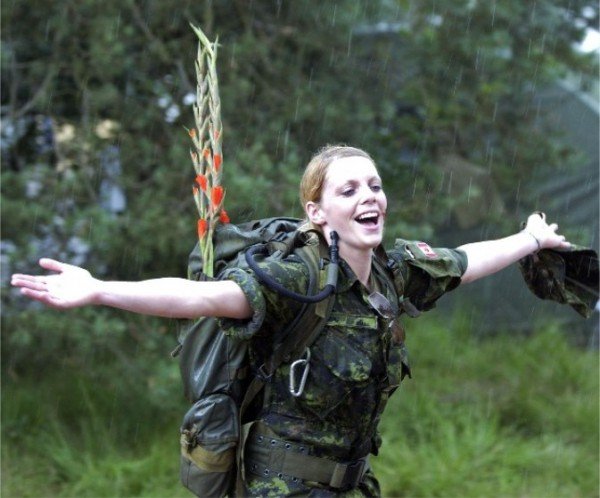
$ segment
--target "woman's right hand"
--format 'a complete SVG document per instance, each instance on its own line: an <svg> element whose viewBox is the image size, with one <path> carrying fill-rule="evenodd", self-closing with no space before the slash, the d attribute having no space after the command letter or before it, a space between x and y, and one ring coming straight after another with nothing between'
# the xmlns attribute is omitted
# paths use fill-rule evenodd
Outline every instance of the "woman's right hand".
<svg viewBox="0 0 600 498"><path fill-rule="evenodd" d="M56 273L49 275L35 275L13 274L11 284L20 288L23 295L57 309L64 310L86 305L103 305L141 314L164 317L196 319L202 316L214 316L247 319L253 316L253 312L244 293L238 284L230 280L210 282L196 281L179 278L163 278L144 280L135 282L115 281L105 281L93 278L89 272L82 268L46 258L40 260L40 267Z"/></svg>
<svg viewBox="0 0 600 498"><path fill-rule="evenodd" d="M13 274L11 280L12 285L20 288L21 294L30 298L41 302L53 308L60 309L68 309L91 304L95 304L99 281L93 278L89 272L82 268L43 257L38 263L43 268L57 273L50 275L37 275Z"/></svg>

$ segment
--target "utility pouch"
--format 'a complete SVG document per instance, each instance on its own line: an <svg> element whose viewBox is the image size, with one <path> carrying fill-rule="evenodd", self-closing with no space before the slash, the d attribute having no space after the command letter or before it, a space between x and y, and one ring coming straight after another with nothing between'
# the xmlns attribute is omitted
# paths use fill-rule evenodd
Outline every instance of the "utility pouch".
<svg viewBox="0 0 600 498"><path fill-rule="evenodd" d="M200 400L186 413L181 430L181 458L180 475L182 484L189 490L197 496L220 497L228 495L235 480L236 465L235 467L237 446L240 434L238 410L236 403L231 397L225 394L213 394Z"/></svg>
<svg viewBox="0 0 600 498"><path fill-rule="evenodd" d="M197 496L216 497L230 495L229 487L235 480L235 469L233 465L235 454L232 454L232 466L227 472L208 472L200 468L193 462L183 455L181 457L180 472L180 476L183 486Z"/></svg>

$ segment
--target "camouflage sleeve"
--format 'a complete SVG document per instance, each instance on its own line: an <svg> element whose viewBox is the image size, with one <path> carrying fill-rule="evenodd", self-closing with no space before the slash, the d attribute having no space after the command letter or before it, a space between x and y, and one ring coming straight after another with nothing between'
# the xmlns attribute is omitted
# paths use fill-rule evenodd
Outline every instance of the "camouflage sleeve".
<svg viewBox="0 0 600 498"><path fill-rule="evenodd" d="M252 337L260 330L267 333L271 330L279 329L290 321L300 309L301 304L284 297L262 284L255 274L251 269L234 268L225 271L220 278L232 280L238 284L246 296L254 314L249 320L239 320L222 318L220 322L222 330L227 334L245 339ZM286 288L298 293L306 293L308 286L308 271L305 265L292 255L289 259L283 260L268 258L259 263L259 267Z"/></svg>
<svg viewBox="0 0 600 498"><path fill-rule="evenodd" d="M387 253L400 264L405 266L405 278L403 294L419 311L425 311L434 307L436 302L441 296L457 287L461 283L461 278L467 267L467 254L460 250L443 248L432 248L424 242L397 239L393 250Z"/></svg>

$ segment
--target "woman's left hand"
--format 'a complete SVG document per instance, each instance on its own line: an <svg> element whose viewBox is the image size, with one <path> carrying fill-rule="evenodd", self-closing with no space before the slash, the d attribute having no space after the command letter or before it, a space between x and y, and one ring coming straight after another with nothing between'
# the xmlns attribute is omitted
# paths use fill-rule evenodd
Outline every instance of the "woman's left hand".
<svg viewBox="0 0 600 498"><path fill-rule="evenodd" d="M546 220L546 215L542 212L536 212L528 217L525 228L522 230L528 233L535 238L539 246L539 249L568 249L571 245L566 239L566 237L557 233L558 225L555 223L548 224Z"/></svg>
<svg viewBox="0 0 600 498"><path fill-rule="evenodd" d="M571 245L564 236L557 234L558 227L557 223L547 224L545 213L537 212L528 217L525 228L518 233L501 239L466 244L457 248L462 250L467 254L468 264L467 268L461 279L463 283L470 282L494 273L528 255L541 249L568 249Z"/></svg>

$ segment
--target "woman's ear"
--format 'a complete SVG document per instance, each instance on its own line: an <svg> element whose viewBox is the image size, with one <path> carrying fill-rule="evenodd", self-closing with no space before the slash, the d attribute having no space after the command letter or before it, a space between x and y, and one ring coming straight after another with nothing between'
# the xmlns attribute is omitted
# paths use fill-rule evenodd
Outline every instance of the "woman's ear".
<svg viewBox="0 0 600 498"><path fill-rule="evenodd" d="M319 204L312 201L306 202L305 210L309 219L313 224L318 225L323 225L325 222L325 220Z"/></svg>

